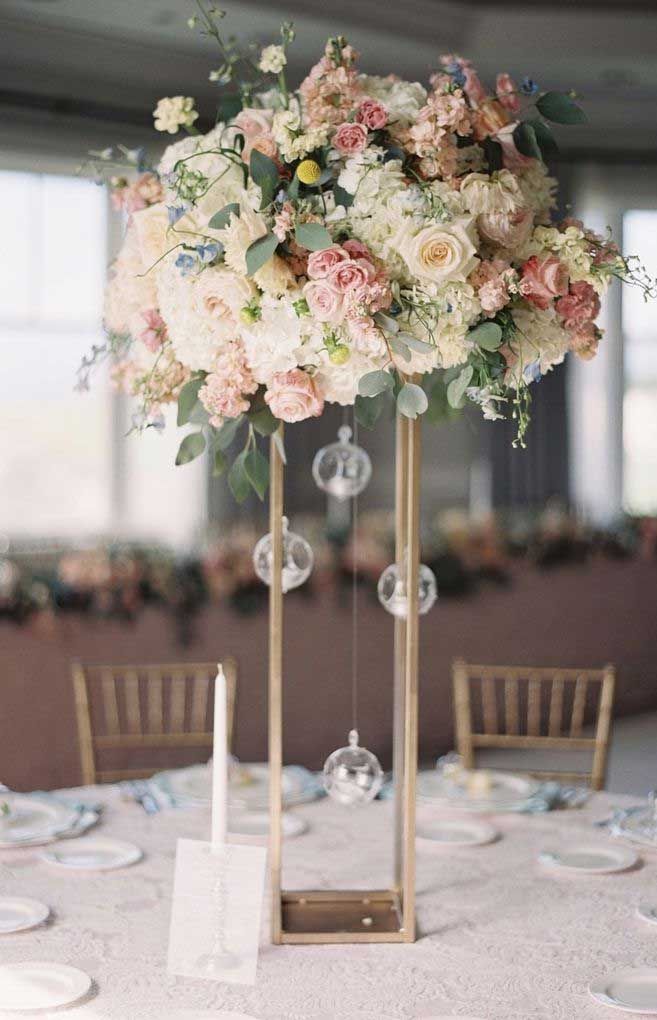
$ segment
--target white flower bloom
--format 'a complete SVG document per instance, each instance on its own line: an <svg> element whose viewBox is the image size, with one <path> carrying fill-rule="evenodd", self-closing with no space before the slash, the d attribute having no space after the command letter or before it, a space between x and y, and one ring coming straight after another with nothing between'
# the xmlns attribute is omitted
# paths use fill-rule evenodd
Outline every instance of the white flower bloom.
<svg viewBox="0 0 657 1020"><path fill-rule="evenodd" d="M199 284L204 274L183 276L175 265L175 259L170 256L161 265L157 277L157 295L160 312L167 326L168 333L177 359L192 370L210 370L215 354L221 345L235 338L235 324L231 318L214 316L209 313Z"/></svg>
<svg viewBox="0 0 657 1020"><path fill-rule="evenodd" d="M508 170L502 169L491 174L477 173L472 173L466 176L461 185L460 194L468 211L475 215L497 213L512 213L524 205L524 197L517 177Z"/></svg>
<svg viewBox="0 0 657 1020"><path fill-rule="evenodd" d="M544 220L549 217L550 210L556 207L556 195L557 183L556 179L548 175L546 168L537 160L532 160L530 165L518 171L517 176L519 185L523 195L523 204L534 211L539 220Z"/></svg>
<svg viewBox="0 0 657 1020"><path fill-rule="evenodd" d="M359 75L359 82L366 95L381 102L387 109L390 122L401 126L405 126L415 121L420 110L426 103L427 93L424 87L418 82L401 81L397 79L375 76Z"/></svg>
<svg viewBox="0 0 657 1020"><path fill-rule="evenodd" d="M194 101L192 97L176 96L172 97L165 97L159 100L153 113L155 130L175 134L182 126L191 127L200 114L194 109Z"/></svg>
<svg viewBox="0 0 657 1020"><path fill-rule="evenodd" d="M484 420L505 420L506 414L501 412L498 405L507 402L507 398L495 391L489 386L481 389L474 387L468 387L466 390L466 396L475 403L481 406Z"/></svg>
<svg viewBox="0 0 657 1020"><path fill-rule="evenodd" d="M316 386L321 396L328 402L346 406L353 404L358 393L358 386L361 376L384 367L387 360L387 354L382 357L369 357L359 353L352 349L351 357L342 365L335 365L331 363L326 352L322 352L320 365L314 377Z"/></svg>
<svg viewBox="0 0 657 1020"><path fill-rule="evenodd" d="M250 206L247 193L241 192L240 216L232 214L226 227L215 232L224 247L224 257L226 265L236 273L247 276L246 253L251 244L267 233L267 225L264 218ZM266 293L278 296L295 285L295 277L287 263L280 256L274 255L254 274L254 281Z"/></svg>
<svg viewBox="0 0 657 1020"><path fill-rule="evenodd" d="M292 301L301 297L300 292L296 292L287 299L281 300L268 296L264 296L261 303L261 318L250 326L242 326L241 335L248 363L254 377L258 383L268 385L275 373L288 371L298 367L303 340L301 322L293 308Z"/></svg>
<svg viewBox="0 0 657 1020"><path fill-rule="evenodd" d="M154 272L144 273L150 267L144 264L138 234L133 222L128 228L121 249L111 268L105 293L104 316L104 323L107 329L118 334L130 334L134 338L146 326L140 313L157 307L156 276Z"/></svg>
<svg viewBox="0 0 657 1020"><path fill-rule="evenodd" d="M396 238L394 243L407 265L411 276L421 282L440 284L453 280L464 281L480 261L476 256L476 234L473 217L460 217L443 224L429 225L417 232L410 222L405 224Z"/></svg>
<svg viewBox="0 0 657 1020"><path fill-rule="evenodd" d="M284 47L280 45L271 44L263 48L258 66L263 72L277 74L281 72L287 63Z"/></svg>
<svg viewBox="0 0 657 1020"><path fill-rule="evenodd" d="M512 313L516 330L508 345L511 352L510 364L507 372L506 381L514 385L521 381L528 366L538 362L541 374L545 374L553 367L563 361L569 346L569 338L567 333L562 327L554 307L544 311L528 304L513 308Z"/></svg>

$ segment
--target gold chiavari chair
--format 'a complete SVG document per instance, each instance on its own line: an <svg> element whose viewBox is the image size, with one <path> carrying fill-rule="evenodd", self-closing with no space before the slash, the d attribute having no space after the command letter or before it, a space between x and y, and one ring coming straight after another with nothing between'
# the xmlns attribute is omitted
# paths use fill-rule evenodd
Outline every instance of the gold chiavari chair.
<svg viewBox="0 0 657 1020"><path fill-rule="evenodd" d="M536 668L474 665L459 659L453 663L454 708L457 750L467 768L475 767L475 750L494 748L545 751L589 751L592 757L590 770L562 772L534 769L527 770L534 776L587 782L595 791L604 787L615 683L615 668L609 664L600 670L588 669ZM595 720L594 736L584 736L585 713Z"/></svg>
<svg viewBox="0 0 657 1020"><path fill-rule="evenodd" d="M123 751L134 757L134 751L149 752L185 748L212 748L214 680L217 672L217 663L163 664L132 666L91 665L73 662L72 672L83 781L84 785L147 777L163 766L159 765L124 768L99 768L99 759ZM231 745L236 691L237 668L234 659L223 659L223 667L226 678L228 744Z"/></svg>

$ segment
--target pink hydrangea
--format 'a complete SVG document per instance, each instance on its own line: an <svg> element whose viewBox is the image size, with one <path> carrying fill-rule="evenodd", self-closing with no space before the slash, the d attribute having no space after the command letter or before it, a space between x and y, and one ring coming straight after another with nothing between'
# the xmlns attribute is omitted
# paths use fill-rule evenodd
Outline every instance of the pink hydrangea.
<svg viewBox="0 0 657 1020"><path fill-rule="evenodd" d="M295 369L290 371L274 374L265 395L265 400L274 416L280 420L289 423L293 423L321 415L324 407L324 399L318 394L313 380L309 374L300 369Z"/></svg>
<svg viewBox="0 0 657 1020"><path fill-rule="evenodd" d="M216 356L212 370L207 376L204 384L199 391L199 400L210 415L210 424L220 428L224 420L237 417L249 409L250 403L245 397L256 392L258 385L255 381L247 364L243 348L238 340L229 344Z"/></svg>

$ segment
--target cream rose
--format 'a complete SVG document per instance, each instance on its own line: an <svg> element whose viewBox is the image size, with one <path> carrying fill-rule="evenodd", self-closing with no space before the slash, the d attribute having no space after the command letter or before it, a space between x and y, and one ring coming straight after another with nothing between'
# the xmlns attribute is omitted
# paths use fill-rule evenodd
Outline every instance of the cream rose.
<svg viewBox="0 0 657 1020"><path fill-rule="evenodd" d="M453 280L463 282L478 263L474 240L474 221L472 217L458 217L445 224L438 224L426 227L414 236L406 236L401 240L399 251L413 276L422 281L431 283L440 284Z"/></svg>
<svg viewBox="0 0 657 1020"><path fill-rule="evenodd" d="M257 291L250 279L227 269L217 266L207 267L200 275L195 289L201 312L213 320L229 320L234 326L237 322L240 310L251 301Z"/></svg>

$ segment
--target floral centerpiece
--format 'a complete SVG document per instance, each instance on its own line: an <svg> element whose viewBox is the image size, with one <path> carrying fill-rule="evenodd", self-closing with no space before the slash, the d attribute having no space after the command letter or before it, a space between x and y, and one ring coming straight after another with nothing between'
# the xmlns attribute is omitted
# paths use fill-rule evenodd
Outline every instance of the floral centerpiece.
<svg viewBox="0 0 657 1020"><path fill-rule="evenodd" d="M321 414L326 404L355 405L356 419L370 428L392 398L402 414L414 418L433 406L479 404L486 418L515 417L522 446L529 420L530 386L571 353L584 360L594 357L602 335L596 322L601 296L614 276L653 289L638 265L623 258L614 244L573 219L552 222L557 183L545 166L557 147L550 124L573 124L586 119L571 94L541 90L528 78L519 85L502 73L490 91L467 59L443 56L428 85L360 72L357 52L341 37L329 39L324 53L295 91L288 88L285 72L293 29L284 24L280 42L247 59L218 30L222 13L199 4L200 16L190 21L217 40L224 63L209 76L226 90L218 121L200 134L194 100L180 96L161 99L154 113L158 131L185 134L166 148L156 168L148 165L142 151L111 150L93 154L95 170L109 179L116 207L127 213L127 230L107 288L105 320L109 343L84 361L83 376L104 351L115 355L114 380L142 402L138 425L161 425L163 405L178 402L178 424L197 426L182 439L176 463L188 462L210 447L217 473L228 468L228 450L239 434L245 439L229 469L229 484L239 500L253 488L262 497L267 485L267 463L255 436L274 432L279 422L297 422Z"/></svg>

